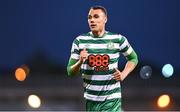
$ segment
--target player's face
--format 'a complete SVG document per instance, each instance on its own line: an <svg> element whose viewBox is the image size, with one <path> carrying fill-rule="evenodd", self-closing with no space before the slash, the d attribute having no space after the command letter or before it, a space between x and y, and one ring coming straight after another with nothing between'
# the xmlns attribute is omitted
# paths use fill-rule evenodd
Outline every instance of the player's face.
<svg viewBox="0 0 180 112"><path fill-rule="evenodd" d="M107 17L106 16L101 9L95 9L97 10L91 9L90 10L88 16L88 20L89 26L91 30L91 31L96 32L101 31L105 29L105 24L107 21Z"/></svg>

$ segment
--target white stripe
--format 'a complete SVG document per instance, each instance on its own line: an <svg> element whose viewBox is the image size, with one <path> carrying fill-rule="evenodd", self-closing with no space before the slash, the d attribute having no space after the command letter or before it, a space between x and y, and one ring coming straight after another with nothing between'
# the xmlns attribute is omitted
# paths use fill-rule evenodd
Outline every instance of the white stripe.
<svg viewBox="0 0 180 112"><path fill-rule="evenodd" d="M98 101L105 101L106 99L110 99L121 98L121 94L119 91L118 93L114 93L110 95L99 96L93 95L86 93L84 93L84 97L89 100Z"/></svg>
<svg viewBox="0 0 180 112"><path fill-rule="evenodd" d="M107 96L98 96L89 94L85 92L84 95L85 98L89 100L98 101L104 101L105 100Z"/></svg>
<svg viewBox="0 0 180 112"><path fill-rule="evenodd" d="M104 39L121 39L122 37L122 35L106 35Z"/></svg>
<svg viewBox="0 0 180 112"><path fill-rule="evenodd" d="M85 79L92 80L98 80L96 81L100 80L101 81L106 80L110 80L114 77L113 76L112 74L108 75L88 75L84 74L81 76Z"/></svg>
<svg viewBox="0 0 180 112"><path fill-rule="evenodd" d="M123 43L123 44L119 47L121 51L123 49L130 44L128 42L127 40L127 38Z"/></svg>
<svg viewBox="0 0 180 112"><path fill-rule="evenodd" d="M74 59L78 60L80 56L77 54L73 54L75 53L71 54L71 58Z"/></svg>
<svg viewBox="0 0 180 112"><path fill-rule="evenodd" d="M77 40L81 39L82 40L90 40L90 39L94 40L98 40L109 39L107 40L114 39L121 39L122 37L122 35L106 35L105 37L101 38L94 38L90 36L79 36L78 35Z"/></svg>
<svg viewBox="0 0 180 112"><path fill-rule="evenodd" d="M118 68L118 62L111 64L109 64L108 68L109 66L109 70L110 69Z"/></svg>
<svg viewBox="0 0 180 112"><path fill-rule="evenodd" d="M133 50L131 46L130 46L127 51L122 54L125 56L126 56L130 54L131 54L131 53Z"/></svg>
<svg viewBox="0 0 180 112"><path fill-rule="evenodd" d="M119 58L120 54L118 53L120 52L112 54L106 54L109 55L110 59L117 58ZM102 53L102 55L103 55L103 54Z"/></svg>
<svg viewBox="0 0 180 112"><path fill-rule="evenodd" d="M84 82L84 87L87 89L97 91L103 91L112 90L116 88L120 87L120 82L114 83L116 84L108 85L100 85L102 86L98 85L91 85Z"/></svg>
<svg viewBox="0 0 180 112"><path fill-rule="evenodd" d="M90 70L94 70L94 67L91 67L87 64L82 64L81 67L81 69ZM118 64L118 62L111 64L110 63L108 67L110 68L108 69L112 69L117 68Z"/></svg>
<svg viewBox="0 0 180 112"><path fill-rule="evenodd" d="M74 43L73 43L72 47L75 47L73 48L79 50L78 46Z"/></svg>
<svg viewBox="0 0 180 112"><path fill-rule="evenodd" d="M119 92L120 93L115 93L111 95L110 95L106 98L108 99L121 98L121 93Z"/></svg>
<svg viewBox="0 0 180 112"><path fill-rule="evenodd" d="M80 39L85 40L94 39L90 36L79 36L77 37L78 41Z"/></svg>
<svg viewBox="0 0 180 112"><path fill-rule="evenodd" d="M91 49L107 49L108 45L108 43L106 44L94 44L86 43L83 43L79 44L79 46L80 49L86 48ZM114 45L114 49L119 49L119 44L115 43L113 43Z"/></svg>
<svg viewBox="0 0 180 112"><path fill-rule="evenodd" d="M73 43L71 49L71 53L72 53L76 50L74 49L79 50L78 46L77 45Z"/></svg>

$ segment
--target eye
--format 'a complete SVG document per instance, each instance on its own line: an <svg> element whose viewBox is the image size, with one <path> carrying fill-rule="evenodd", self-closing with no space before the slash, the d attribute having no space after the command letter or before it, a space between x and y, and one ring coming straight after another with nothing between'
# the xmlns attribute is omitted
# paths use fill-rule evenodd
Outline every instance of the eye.
<svg viewBox="0 0 180 112"><path fill-rule="evenodd" d="M99 18L99 16L100 15L96 14L95 13L94 18Z"/></svg>
<svg viewBox="0 0 180 112"><path fill-rule="evenodd" d="M89 14L88 19L91 19L93 17L90 15Z"/></svg>

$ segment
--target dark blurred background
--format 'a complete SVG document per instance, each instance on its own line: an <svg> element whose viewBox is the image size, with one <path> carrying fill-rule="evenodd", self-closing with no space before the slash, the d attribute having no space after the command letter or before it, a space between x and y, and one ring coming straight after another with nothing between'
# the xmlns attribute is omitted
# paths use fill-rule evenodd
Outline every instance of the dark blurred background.
<svg viewBox="0 0 180 112"><path fill-rule="evenodd" d="M68 77L66 73L66 68L70 54L71 45L73 40L79 35L90 31L87 22L87 15L90 7L96 5L102 5L108 10L108 16L107 31L119 33L127 37L129 41L139 56L139 64L129 77L122 82L122 92L123 100L122 105L124 110L180 110L180 66L179 62L180 52L180 0L74 0L6 0L0 0L0 110L61 110L65 111L80 110L84 110L85 103L83 97L83 89L81 76L73 77ZM15 70L22 65L26 65L29 69L29 73L24 81L18 81L15 77ZM169 106L163 109L158 107L156 101L161 94L168 94L171 98ZM35 109L30 107L27 102L27 97L32 94L35 94L39 96L41 100L41 106ZM149 65L152 69L152 76L148 79L142 79L139 74L140 69L145 65ZM168 78L164 77L161 72L163 66L169 62L174 68L174 72L172 76ZM119 63L119 68L122 69L125 63L125 58L122 58Z"/></svg>

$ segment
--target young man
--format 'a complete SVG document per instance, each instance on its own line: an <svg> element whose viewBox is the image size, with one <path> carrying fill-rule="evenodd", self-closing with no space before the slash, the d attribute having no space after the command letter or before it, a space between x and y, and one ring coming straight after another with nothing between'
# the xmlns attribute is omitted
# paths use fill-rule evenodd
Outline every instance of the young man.
<svg viewBox="0 0 180 112"><path fill-rule="evenodd" d="M134 69L138 62L137 56L135 52L125 37L119 34L115 34L105 31L105 25L107 21L107 12L105 8L101 6L96 6L90 8L88 16L88 21L91 32L78 36L74 41L72 45L71 54L67 68L68 74L69 76L73 76L82 73L82 77L84 82L84 96L86 100L86 111L121 111L121 90L120 81L123 81L133 69ZM125 67L122 71L118 70L118 62L120 54L121 53L126 57L127 61Z"/></svg>

